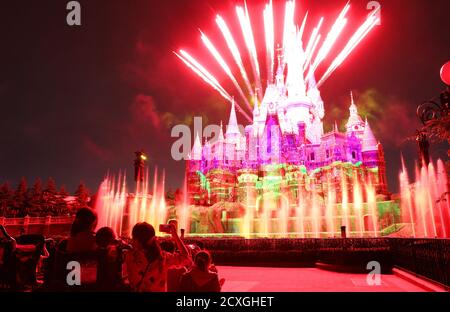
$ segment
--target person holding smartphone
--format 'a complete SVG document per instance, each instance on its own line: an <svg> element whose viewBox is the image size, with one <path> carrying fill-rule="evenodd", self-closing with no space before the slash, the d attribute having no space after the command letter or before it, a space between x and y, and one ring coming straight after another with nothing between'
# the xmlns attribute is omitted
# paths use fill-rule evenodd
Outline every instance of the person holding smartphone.
<svg viewBox="0 0 450 312"><path fill-rule="evenodd" d="M186 247L178 235L175 227L172 223L159 228L171 234L173 240L178 248L179 253L171 253L161 250L158 240L155 234L155 230L153 226L145 222L141 222L136 224L133 228L132 233L132 241L133 249L126 254L125 265L127 273L127 277L132 290L139 292L165 292L167 288L167 272L170 267L176 265L189 265L191 261Z"/></svg>

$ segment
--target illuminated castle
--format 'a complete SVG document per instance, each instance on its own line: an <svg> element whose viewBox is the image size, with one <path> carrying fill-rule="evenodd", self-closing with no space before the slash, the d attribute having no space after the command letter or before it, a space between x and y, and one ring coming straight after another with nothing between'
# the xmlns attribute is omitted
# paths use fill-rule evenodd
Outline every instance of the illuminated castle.
<svg viewBox="0 0 450 312"><path fill-rule="evenodd" d="M297 57L288 59L285 63L279 55L278 68L274 81L269 82L260 105L255 101L252 123L243 128L238 126L234 102L232 105L228 124L225 134L222 128L215 142L205 141L204 145L197 136L186 164L188 192L191 203L199 205L210 205L220 202L235 202L242 203L249 199L249 187L257 196L269 192L287 193L290 201L296 202L300 189L313 190L325 198L328 190L332 185L337 194L336 203L342 202L342 196L352 197L352 186L356 179L362 184L370 183L378 196L388 196L385 172L385 163L382 146L375 137L368 122L360 117L352 93L350 99L349 115L345 132L340 132L336 124L330 132L324 133L323 127L324 105L314 77L305 80L301 68L302 60Z"/></svg>

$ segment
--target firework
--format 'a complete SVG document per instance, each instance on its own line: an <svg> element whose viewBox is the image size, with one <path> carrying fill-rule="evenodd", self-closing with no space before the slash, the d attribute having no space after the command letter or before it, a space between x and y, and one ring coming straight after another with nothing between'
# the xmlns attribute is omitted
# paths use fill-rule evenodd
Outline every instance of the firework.
<svg viewBox="0 0 450 312"><path fill-rule="evenodd" d="M231 71L229 67L223 58L209 39L205 34L200 31L201 33L201 38L207 48L228 76L236 88L243 99L245 103L250 110L250 112L252 108L250 105L239 84L234 76Z"/></svg>
<svg viewBox="0 0 450 312"><path fill-rule="evenodd" d="M179 50L180 54L173 52L179 58L191 69L208 84L221 94L225 99L232 103L234 100L223 88L219 83L215 77L213 76L201 65L191 56L184 50ZM246 112L238 105L240 104L235 103L237 111L241 113L247 120L252 121Z"/></svg>
<svg viewBox="0 0 450 312"><path fill-rule="evenodd" d="M265 8L263 13L265 30L266 49L267 65L267 77L268 83L272 83L273 81L274 61L275 57L274 48L275 43L274 40L274 26L273 22L274 20L273 11L272 0L267 4Z"/></svg>
<svg viewBox="0 0 450 312"><path fill-rule="evenodd" d="M302 70L293 67L291 71L295 75L304 75L305 81L316 74L315 73L330 56L332 49L341 36L342 32L348 21L346 16L350 9L350 4L346 3L327 34L320 33L324 18L321 18L310 34L306 49L303 45L307 21L309 14L308 10L304 15L300 28L296 25L295 16L295 0L289 0L285 2L282 41L282 49L283 55L278 56L283 67L290 62L297 67L295 59L299 58ZM253 75L254 91L250 80L243 63L240 51L232 34L224 19L220 15L216 15L216 23L222 34L229 50L238 68L247 92L245 93L222 55L216 48L208 37L202 33L201 37L206 47L232 82L247 108L252 109L248 99L254 98L255 103L262 100L263 92L260 69L256 46L248 8L244 5L236 7L237 18L249 57L249 62ZM366 20L355 32L342 50L332 61L317 84L317 87L321 86L344 61L348 56L367 35L379 21L377 10L371 12ZM266 85L274 83L275 59L275 42L276 24L272 0L264 6L263 15L267 74ZM175 53L182 61L206 82L231 103L232 97L208 71L194 59L185 52ZM236 109L247 118L249 117L236 102ZM290 79L296 79L291 75Z"/></svg>
<svg viewBox="0 0 450 312"><path fill-rule="evenodd" d="M317 84L319 88L330 76L343 62L354 49L367 35L374 26L376 26L380 19L376 15L377 11L373 11L366 20L358 29L350 39L346 45L337 57L333 61L322 77Z"/></svg>
<svg viewBox="0 0 450 312"><path fill-rule="evenodd" d="M260 75L259 64L257 56L256 47L254 40L250 19L247 7L245 7L245 11L242 7L236 7L236 11L238 18L242 31L247 48L250 55L250 61L256 85L257 85L259 100L262 100L262 89Z"/></svg>
<svg viewBox="0 0 450 312"><path fill-rule="evenodd" d="M310 71L308 75L313 75L315 71L320 64L326 57L342 31L345 26L347 22L345 15L351 6L347 3L336 20L327 36L324 41L323 44L310 68Z"/></svg>
<svg viewBox="0 0 450 312"><path fill-rule="evenodd" d="M317 46L321 36L319 33L319 31L323 22L324 18L322 16L318 24L313 30L305 51L305 60L304 69L305 69L309 66L311 58L314 53L315 49Z"/></svg>
<svg viewBox="0 0 450 312"><path fill-rule="evenodd" d="M240 53L236 43L226 23L220 15L217 15L216 22L223 35L229 49L240 71L242 77L249 93L252 97L254 96L252 87L246 71L244 67Z"/></svg>

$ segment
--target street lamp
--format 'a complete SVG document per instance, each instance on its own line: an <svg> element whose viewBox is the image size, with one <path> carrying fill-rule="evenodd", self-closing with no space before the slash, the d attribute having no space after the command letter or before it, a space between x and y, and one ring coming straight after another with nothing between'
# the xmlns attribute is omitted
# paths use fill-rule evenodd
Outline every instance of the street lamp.
<svg viewBox="0 0 450 312"><path fill-rule="evenodd" d="M145 154L143 150L141 150L135 152L136 157L134 161L134 178L135 182L143 182L144 178L144 173L145 163L147 159L147 155Z"/></svg>
<svg viewBox="0 0 450 312"><path fill-rule="evenodd" d="M442 66L440 73L441 79L446 85L446 89L442 91L440 95L433 98L419 105L416 112L423 125L426 126L433 122L434 122L449 115L450 83L450 62L448 62ZM416 139L419 149L419 162L422 166L422 162L427 166L429 162L429 144L428 139L429 137L427 132L422 130L417 130Z"/></svg>

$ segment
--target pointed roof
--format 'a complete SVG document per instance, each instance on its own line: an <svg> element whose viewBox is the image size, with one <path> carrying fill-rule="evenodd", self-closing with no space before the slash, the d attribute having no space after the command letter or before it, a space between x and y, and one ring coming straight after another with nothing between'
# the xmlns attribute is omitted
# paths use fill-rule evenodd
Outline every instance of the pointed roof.
<svg viewBox="0 0 450 312"><path fill-rule="evenodd" d="M374 135L366 118L365 122L365 126L362 141L362 152L367 151L373 151L378 149L377 145L378 143Z"/></svg>
<svg viewBox="0 0 450 312"><path fill-rule="evenodd" d="M224 140L223 128L223 124L221 120L220 125L220 130L218 140L218 142L223 142Z"/></svg>
<svg viewBox="0 0 450 312"><path fill-rule="evenodd" d="M202 145L200 139L199 134L197 133L192 150L190 154L192 160L201 160L202 154Z"/></svg>
<svg viewBox="0 0 450 312"><path fill-rule="evenodd" d="M353 94L350 90L351 104L349 108L350 115L346 125L347 130L350 130L351 127L355 125L360 125L361 127L364 123L364 122L360 116L359 116L356 104L355 105Z"/></svg>
<svg viewBox="0 0 450 312"><path fill-rule="evenodd" d="M232 100L232 105L230 114L229 121L226 131L226 134L227 136L231 134L239 134L239 130L237 122L237 118L236 115L234 97Z"/></svg>
<svg viewBox="0 0 450 312"><path fill-rule="evenodd" d="M205 141L204 146L203 144L204 149L209 149L211 145L208 139L206 137Z"/></svg>

